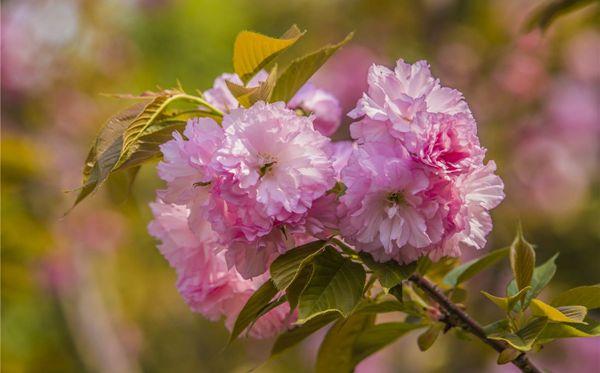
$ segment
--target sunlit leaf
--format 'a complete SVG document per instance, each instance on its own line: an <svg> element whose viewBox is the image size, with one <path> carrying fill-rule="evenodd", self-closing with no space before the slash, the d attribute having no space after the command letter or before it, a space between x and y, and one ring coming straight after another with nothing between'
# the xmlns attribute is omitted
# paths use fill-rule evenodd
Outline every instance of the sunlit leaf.
<svg viewBox="0 0 600 373"><path fill-rule="evenodd" d="M530 301L540 293L548 284L553 277L556 271L556 266L555 261L559 254L557 253L541 265L535 268L531 282L531 289L526 294L524 301L524 307L521 307L521 303L517 303L514 308L518 311L528 306ZM507 287L507 296L514 296L518 291L517 286L514 279L512 280Z"/></svg>
<svg viewBox="0 0 600 373"><path fill-rule="evenodd" d="M341 315L346 316L360 300L365 283L366 275L362 266L342 256L331 247L326 247L324 251L315 258L313 262L314 269L312 277L299 299L299 312L298 317L301 322L321 313L336 309Z"/></svg>
<svg viewBox="0 0 600 373"><path fill-rule="evenodd" d="M498 297L490 294L484 291L480 291L484 296L494 303L499 307L505 311L508 312L512 311L516 303L522 300L527 292L531 289L531 286L527 286L519 291L518 293L512 296L508 297Z"/></svg>
<svg viewBox="0 0 600 373"><path fill-rule="evenodd" d="M409 277L414 271L416 267L416 263L414 262L408 265L402 265L392 260L384 263L381 263L374 260L371 255L365 252L360 252L359 256L367 267L372 270L374 274L378 279L382 286L386 288L391 288L398 284L403 280Z"/></svg>
<svg viewBox="0 0 600 373"><path fill-rule="evenodd" d="M509 347L505 349L500 353L498 357L497 362L499 365L503 365L508 363L516 359L522 352Z"/></svg>
<svg viewBox="0 0 600 373"><path fill-rule="evenodd" d="M465 263L453 269L444 277L443 282L452 287L456 287L461 283L468 280L480 272L507 256L509 252L509 247L497 250L495 250L483 256Z"/></svg>
<svg viewBox="0 0 600 373"><path fill-rule="evenodd" d="M600 285L592 285L590 286L583 286L574 288L566 291L555 297L551 304L554 306L560 306L579 305L584 306L588 309L600 308Z"/></svg>
<svg viewBox="0 0 600 373"><path fill-rule="evenodd" d="M246 82L261 69L275 58L279 54L297 42L297 41L304 33L299 30L295 24L280 38L275 38L249 31L243 31L238 34L234 43L233 56L233 64L235 73L245 82Z"/></svg>
<svg viewBox="0 0 600 373"><path fill-rule="evenodd" d="M538 299L532 299L530 306L533 315L547 317L549 321L555 322L578 323L583 323L583 320L587 312L586 308L582 306L566 306L565 312L551 306Z"/></svg>
<svg viewBox="0 0 600 373"><path fill-rule="evenodd" d="M271 355L277 354L297 344L318 330L340 317L338 312L327 312L319 315L309 320L305 323L294 327L286 331L279 335L271 351Z"/></svg>
<svg viewBox="0 0 600 373"><path fill-rule="evenodd" d="M512 271L515 278L518 289L521 290L530 284L535 266L535 252L533 246L528 242L524 238L521 225L519 224L516 237L510 247L509 258Z"/></svg>
<svg viewBox="0 0 600 373"><path fill-rule="evenodd" d="M285 290L292 282L296 277L301 269L306 265L311 262L316 255L322 251L327 242L322 240L311 242L288 251L275 259L269 269L272 281L279 290Z"/></svg>
<svg viewBox="0 0 600 373"><path fill-rule="evenodd" d="M545 343L557 339L583 337L596 337L600 336L600 323L589 318L584 319L585 324L576 324L554 323L548 324L544 329L538 339L538 343Z"/></svg>
<svg viewBox="0 0 600 373"><path fill-rule="evenodd" d="M277 290L272 281L269 280L262 285L248 300L240 312L236 320L229 339L229 343L236 339L242 332L260 316L262 310L269 306L271 299L276 295Z"/></svg>
<svg viewBox="0 0 600 373"><path fill-rule="evenodd" d="M227 80L225 81L228 88L232 94L234 96L241 106L248 108L258 101L268 102L272 94L277 78L277 64L271 70L266 80L262 82L256 87L248 87L241 85L239 85Z"/></svg>
<svg viewBox="0 0 600 373"><path fill-rule="evenodd" d="M287 68L278 79L271 98L271 102L281 101L288 102L296 93L321 66L340 48L352 38L353 32L342 41L336 44L326 46L318 50L303 57L294 60Z"/></svg>
<svg viewBox="0 0 600 373"><path fill-rule="evenodd" d="M504 341L514 348L520 351L529 351L538 337L547 325L547 319L542 317L543 318L536 318L515 333L505 332L501 332L488 335L489 339Z"/></svg>

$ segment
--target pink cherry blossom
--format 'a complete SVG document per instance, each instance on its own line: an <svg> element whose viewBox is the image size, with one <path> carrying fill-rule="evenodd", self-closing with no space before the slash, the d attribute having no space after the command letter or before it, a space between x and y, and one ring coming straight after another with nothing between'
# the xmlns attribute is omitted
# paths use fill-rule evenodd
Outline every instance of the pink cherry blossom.
<svg viewBox="0 0 600 373"><path fill-rule="evenodd" d="M314 119L313 124L315 129L325 136L330 136L334 134L341 123L341 108L338 100L331 94L321 89L316 88L313 84L308 83L303 86L289 102L287 106L293 109L299 108L314 115Z"/></svg>
<svg viewBox="0 0 600 373"><path fill-rule="evenodd" d="M288 224L294 225L304 217L312 205L313 201L325 194L335 184L334 173L328 149L329 140L314 130L309 118L299 116L282 103L268 104L259 102L248 109L238 109L225 116L222 124L225 132L225 139L215 158L221 175L219 183L216 187L224 203L220 207L220 212L215 219L221 221L219 232L233 239L245 239L250 241L270 233L273 228Z"/></svg>
<svg viewBox="0 0 600 373"><path fill-rule="evenodd" d="M237 85L244 86L243 83L237 74L225 73L214 79L213 87L205 91L203 95L206 101L220 110L224 112L228 112L239 107L239 103L227 86L227 82L233 83ZM261 83L267 79L268 74L265 70L260 70L245 86L248 88L258 87Z"/></svg>
<svg viewBox="0 0 600 373"><path fill-rule="evenodd" d="M217 235L206 222L200 226L195 226L194 232L191 231L188 219L191 211L184 205L168 204L159 199L150 205L155 219L148 225L149 232L160 241L159 248L172 267L178 272L177 288L186 302L193 311L200 313L212 321L224 317L226 326L231 330L237 316L250 296L268 277L263 276L250 280L245 279L234 269L227 267L224 248L218 244ZM267 338L275 335L288 327L295 318L295 314L290 314L288 305L282 304L260 318L250 330L249 335L258 338Z"/></svg>

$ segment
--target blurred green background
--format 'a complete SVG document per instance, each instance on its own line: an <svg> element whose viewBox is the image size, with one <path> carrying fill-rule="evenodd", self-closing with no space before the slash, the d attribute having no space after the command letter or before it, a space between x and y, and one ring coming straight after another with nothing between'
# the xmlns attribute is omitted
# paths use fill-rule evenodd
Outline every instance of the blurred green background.
<svg viewBox="0 0 600 373"><path fill-rule="evenodd" d="M355 38L314 77L314 83L335 93L348 112L365 87L367 67L374 62L392 65L399 57L411 62L425 58L443 84L462 90L476 116L482 140L506 184L507 199L494 213L495 230L488 240L490 249L510 243L518 219L522 219L528 239L537 244L539 262L560 251L557 276L545 296L571 286L600 282L600 196L598 167L600 138L600 7L595 4L560 18L545 32L522 32L524 20L540 1L510 0L369 0L208 1L198 0L2 0L2 165L2 310L2 370L6 372L164 372L274 372L311 371L319 336L280 356L266 362L272 341L240 341L225 350L227 331L221 323L211 323L189 311L175 290L175 276L145 231L151 215L147 204L160 184L153 167L144 166L129 195L125 178L114 178L99 193L66 216L75 194L87 148L105 118L126 104L100 93L136 93L181 82L186 90L207 89L218 74L231 71L232 44L236 34L244 28L278 36L294 22L309 32L294 50L297 54L339 39L354 29ZM359 372L449 372L511 371L511 367L496 367L494 354L478 342L460 340L449 334L427 352L419 353L413 336L406 337L359 365ZM558 372L577 363L577 372L600 372L600 340L558 342L532 359ZM469 307L483 324L501 315L477 293L482 288L498 294L510 278L507 264L473 280ZM334 138L348 138L347 121Z"/></svg>

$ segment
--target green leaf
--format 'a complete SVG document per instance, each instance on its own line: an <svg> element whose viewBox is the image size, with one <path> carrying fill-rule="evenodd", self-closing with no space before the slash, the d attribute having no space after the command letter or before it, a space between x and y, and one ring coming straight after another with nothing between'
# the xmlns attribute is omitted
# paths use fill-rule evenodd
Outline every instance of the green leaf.
<svg viewBox="0 0 600 373"><path fill-rule="evenodd" d="M359 333L355 340L352 350L352 367L358 365L361 361L395 341L399 338L411 331L417 329L424 327L424 325L422 324L399 322L389 322L376 325L368 326Z"/></svg>
<svg viewBox="0 0 600 373"><path fill-rule="evenodd" d="M481 257L465 263L453 269L444 277L443 282L451 287L455 287L471 278L483 270L489 267L505 257L509 252L509 247L497 250L495 250Z"/></svg>
<svg viewBox="0 0 600 373"><path fill-rule="evenodd" d="M574 288L566 291L557 296L551 303L554 306L559 306L580 305L590 309L600 308L600 285L593 285L589 286L583 286Z"/></svg>
<svg viewBox="0 0 600 373"><path fill-rule="evenodd" d="M132 120L136 118L146 105L142 103L132 106L111 117L99 132L86 158L83 173L83 178L82 187L74 204L74 206L81 202L83 199L95 191L108 177L119 157L122 146L122 134Z"/></svg>
<svg viewBox="0 0 600 373"><path fill-rule="evenodd" d="M186 121L165 119L154 123L147 128L144 134L140 137L136 143L131 146L128 156L121 165L113 170L113 172L138 166L150 160L160 157L161 153L160 146L174 137L172 132L182 132L186 125Z"/></svg>
<svg viewBox="0 0 600 373"><path fill-rule="evenodd" d="M540 316L547 317L549 321L555 322L572 323L583 323L587 310L584 306L565 306L568 308L564 308L564 312L561 310L551 306L538 299L532 299L530 307L534 316Z"/></svg>
<svg viewBox="0 0 600 373"><path fill-rule="evenodd" d="M405 307L401 303L395 300L387 300L382 300L372 301L368 300L360 303L357 307L354 313L369 313L373 314L395 312L405 312Z"/></svg>
<svg viewBox="0 0 600 373"><path fill-rule="evenodd" d="M340 255L337 251L330 247L326 247L324 251L313 260L314 270L312 278L299 299L299 312L298 317L301 323L321 313L332 310L338 311L341 315L347 316L361 298L365 282L366 274L362 266Z"/></svg>
<svg viewBox="0 0 600 373"><path fill-rule="evenodd" d="M360 252L359 255L365 265L374 272L374 274L378 279L382 286L389 289L395 286L411 275L414 271L416 267L416 262L406 265L402 265L392 260L382 263L375 261L369 253L364 252Z"/></svg>
<svg viewBox="0 0 600 373"><path fill-rule="evenodd" d="M499 355L497 360L497 364L502 365L506 364L516 359L522 352L509 347L509 348L504 349Z"/></svg>
<svg viewBox="0 0 600 373"><path fill-rule="evenodd" d="M553 1L548 1L537 9L532 12L532 14L525 23L525 30L530 31L537 27L541 28L543 30L549 27L554 20L562 15L567 14L576 10L581 7L591 4L598 0L551 0Z"/></svg>
<svg viewBox="0 0 600 373"><path fill-rule="evenodd" d="M327 333L321 345L317 356L316 369L316 373L345 372L351 372L354 367L353 349L356 341L361 332L372 325L374 321L374 316L366 314L355 314L345 319L339 319Z"/></svg>
<svg viewBox="0 0 600 373"><path fill-rule="evenodd" d="M232 94L234 96L241 106L248 108L258 101L268 102L272 94L277 78L277 65L274 65L266 80L262 82L256 87L248 87L236 84L227 80L225 81L228 88Z"/></svg>
<svg viewBox="0 0 600 373"><path fill-rule="evenodd" d="M532 347L538 337L546 326L547 324L547 319L543 317L541 318L536 318L515 333L503 332L488 335L489 339L504 341L514 348L520 351L529 351Z"/></svg>
<svg viewBox="0 0 600 373"><path fill-rule="evenodd" d="M300 272L294 280L286 290L287 298L290 306L290 310L293 311L297 307L299 299L304 290L312 277L314 271L313 267L310 263L309 265L304 266Z"/></svg>
<svg viewBox="0 0 600 373"><path fill-rule="evenodd" d="M600 336L600 323L587 317L585 320L585 324L575 324L553 323L547 325L541 334L538 339L538 343L546 343L556 339L586 337L595 337Z"/></svg>
<svg viewBox="0 0 600 373"><path fill-rule="evenodd" d="M277 289L284 290L292 283L302 268L313 260L315 256L321 252L328 241L319 240L321 241L314 241L292 249L275 259L270 267L270 275Z"/></svg>
<svg viewBox="0 0 600 373"><path fill-rule="evenodd" d="M444 324L440 323L436 323L431 325L427 330L418 337L417 341L420 351L426 351L434 344L438 337L440 332L444 329Z"/></svg>
<svg viewBox="0 0 600 373"><path fill-rule="evenodd" d="M515 304L515 310L526 309L532 299L538 295L547 285L553 277L556 271L556 266L555 261L558 256L558 252L543 264L535 268L531 282L531 290L528 291L524 299L523 306L522 308L520 303ZM518 292L515 280L512 280L507 287L507 296L513 296Z"/></svg>
<svg viewBox="0 0 600 373"><path fill-rule="evenodd" d="M294 327L279 335L271 351L271 355L275 355L297 344L315 332L331 322L339 318L339 313L335 312L328 312L319 315L309 320L305 323Z"/></svg>
<svg viewBox="0 0 600 373"><path fill-rule="evenodd" d="M336 44L326 46L303 57L294 60L287 68L278 79L271 98L271 102L281 101L288 102L296 93L321 66L340 48L352 38L353 33L350 33L344 40Z"/></svg>
<svg viewBox="0 0 600 373"><path fill-rule="evenodd" d="M512 311L517 302L522 301L525 295L531 288L531 286L527 286L519 291L518 293L512 296L508 297L498 297L490 294L484 291L481 291L482 294L499 307L505 311L508 312Z"/></svg>
<svg viewBox="0 0 600 373"><path fill-rule="evenodd" d="M533 246L528 242L524 238L521 225L519 224L516 237L510 247L510 251L509 256L511 268L519 290L524 288L530 284L535 265L535 252Z"/></svg>
<svg viewBox="0 0 600 373"><path fill-rule="evenodd" d="M236 320L229 339L229 343L236 339L245 329L260 317L262 310L268 307L271 300L277 293L277 289L274 285L272 281L269 280L262 285L248 300L240 312Z"/></svg>
<svg viewBox="0 0 600 373"><path fill-rule="evenodd" d="M282 52L297 42L305 33L300 31L295 24L280 38L275 38L249 31L243 31L238 34L234 43L233 58L233 64L235 73L245 82L247 81Z"/></svg>

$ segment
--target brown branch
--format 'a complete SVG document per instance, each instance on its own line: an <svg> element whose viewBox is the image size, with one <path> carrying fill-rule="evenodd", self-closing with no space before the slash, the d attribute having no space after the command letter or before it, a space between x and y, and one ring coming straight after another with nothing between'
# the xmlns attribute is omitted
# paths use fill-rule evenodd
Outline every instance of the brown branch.
<svg viewBox="0 0 600 373"><path fill-rule="evenodd" d="M438 290L436 286L426 279L414 273L408 280L416 285L424 291L430 297L439 304L446 314L445 318L441 320L446 323L448 327L458 327L470 333L478 338L491 347L499 353L508 348L503 342L494 340L487 338L486 333L480 325L464 311L455 304L444 294ZM528 373L542 373L542 371L533 364L523 352L515 359L511 362L523 372Z"/></svg>

